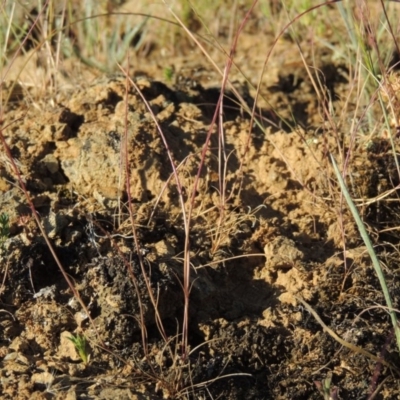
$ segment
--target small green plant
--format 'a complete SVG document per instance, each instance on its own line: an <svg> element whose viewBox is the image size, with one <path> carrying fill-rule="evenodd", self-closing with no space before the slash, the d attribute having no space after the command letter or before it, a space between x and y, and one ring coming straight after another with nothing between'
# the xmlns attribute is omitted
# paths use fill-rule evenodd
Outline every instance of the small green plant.
<svg viewBox="0 0 400 400"><path fill-rule="evenodd" d="M323 396L324 400L337 400L338 398L338 389L335 387L331 387L332 374L328 374L326 378L321 381L315 381L314 383L321 394Z"/></svg>
<svg viewBox="0 0 400 400"><path fill-rule="evenodd" d="M68 337L68 338L74 345L77 352L84 364L86 365L89 363L90 359L90 349L85 336L83 335L78 334L75 336Z"/></svg>
<svg viewBox="0 0 400 400"><path fill-rule="evenodd" d="M9 216L5 213L1 213L0 216L0 249L3 249L4 247L5 242L8 238L10 233L9 220Z"/></svg>
<svg viewBox="0 0 400 400"><path fill-rule="evenodd" d="M166 66L163 70L164 79L168 82L166 83L171 83L173 79L174 75L174 68L170 66Z"/></svg>

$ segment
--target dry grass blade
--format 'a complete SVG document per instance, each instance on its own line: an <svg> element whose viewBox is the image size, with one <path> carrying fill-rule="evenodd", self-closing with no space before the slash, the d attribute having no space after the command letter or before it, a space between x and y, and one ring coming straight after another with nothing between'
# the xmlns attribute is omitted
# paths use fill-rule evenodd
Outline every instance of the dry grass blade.
<svg viewBox="0 0 400 400"><path fill-rule="evenodd" d="M341 338L330 328L326 325L312 307L306 302L302 298L295 296L298 301L311 313L324 330L326 332L334 339L343 346L347 348L356 353L361 354L365 356L378 363L381 363L386 366L399 373L400 373L400 369L397 367L386 361L380 357L376 356L369 352L353 344L346 341Z"/></svg>

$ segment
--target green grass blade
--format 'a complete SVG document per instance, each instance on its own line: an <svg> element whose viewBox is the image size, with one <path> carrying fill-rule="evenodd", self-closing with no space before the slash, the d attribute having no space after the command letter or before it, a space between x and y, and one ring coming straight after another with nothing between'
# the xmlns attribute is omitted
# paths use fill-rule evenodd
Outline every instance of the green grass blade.
<svg viewBox="0 0 400 400"><path fill-rule="evenodd" d="M335 173L344 196L357 225L362 238L367 248L380 283L390 315L396 336L397 346L400 352L400 329L398 325L396 313L393 309L392 302L386 283L385 278L378 259L364 225L361 219L357 209L348 191L345 183L339 170L334 158L331 153L331 158Z"/></svg>

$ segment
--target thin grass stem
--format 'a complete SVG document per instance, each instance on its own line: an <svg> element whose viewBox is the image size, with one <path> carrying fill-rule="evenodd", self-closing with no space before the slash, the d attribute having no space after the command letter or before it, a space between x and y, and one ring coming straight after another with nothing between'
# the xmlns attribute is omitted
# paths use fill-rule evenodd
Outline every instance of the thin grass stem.
<svg viewBox="0 0 400 400"><path fill-rule="evenodd" d="M381 286L389 312L395 333L398 348L400 352L400 330L395 310L394 310L392 301L381 266L365 227L365 226L351 197L334 158L331 153L331 159L337 179L343 194L354 218L362 238L368 250L374 268Z"/></svg>

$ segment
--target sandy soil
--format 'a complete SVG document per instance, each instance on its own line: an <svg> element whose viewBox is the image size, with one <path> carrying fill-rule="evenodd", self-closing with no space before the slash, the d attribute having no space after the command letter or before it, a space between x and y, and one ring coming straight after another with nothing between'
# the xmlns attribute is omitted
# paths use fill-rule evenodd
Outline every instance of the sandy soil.
<svg viewBox="0 0 400 400"><path fill-rule="evenodd" d="M1 88L10 99L3 109L3 133L45 229L62 264L89 311L88 318L63 277L39 231L3 149L0 166L0 210L10 215L11 235L1 252L0 281L0 369L1 399L153 399L166 398L221 399L321 399L320 385L331 376L331 399L365 399L377 389L376 399L399 398L399 359L388 314L382 309L383 295L363 242L343 201L329 161L331 151L340 164L349 145L345 124L335 133L323 119L320 104L294 44L289 40L280 41L262 82L258 113L263 126L251 125L250 117L239 107L232 91L226 92L223 124L225 157L221 157L217 127L213 133L194 202L190 240L192 264L189 333L190 356L181 358L181 331L184 301L181 284L183 278L182 261L185 236L180 202L166 147L143 99L122 73L104 77L81 65L75 77L72 63L54 93L41 94L32 81L47 74L38 63L19 77L20 86L12 88L12 79ZM130 75L149 105L166 139L181 180L187 207L202 151L221 89L221 77L194 46L187 54L167 58L176 71L170 81L164 79L166 58L150 53L139 61L140 68L131 67ZM353 145L347 181L384 265L389 289L398 309L400 296L398 249L399 204L393 191L390 202L371 200L400 184L390 143L384 138L364 138ZM248 29L242 36L235 59L255 86L272 36ZM334 102L332 106L340 111L349 84L345 70L326 49L319 50L318 67ZM87 336L91 362L84 365L68 337L78 333ZM252 106L255 92L238 72L231 72L235 87ZM127 180L141 249L135 248L128 210ZM226 201L222 209L219 171L223 171ZM276 113L289 120L293 114L299 124L290 127L279 119ZM332 330L351 346L343 346L330 334ZM147 336L147 349L143 348L142 333L144 322ZM218 64L223 68L224 57L215 55ZM327 329L315 318L309 307L321 318ZM361 347L376 358L359 353Z"/></svg>

